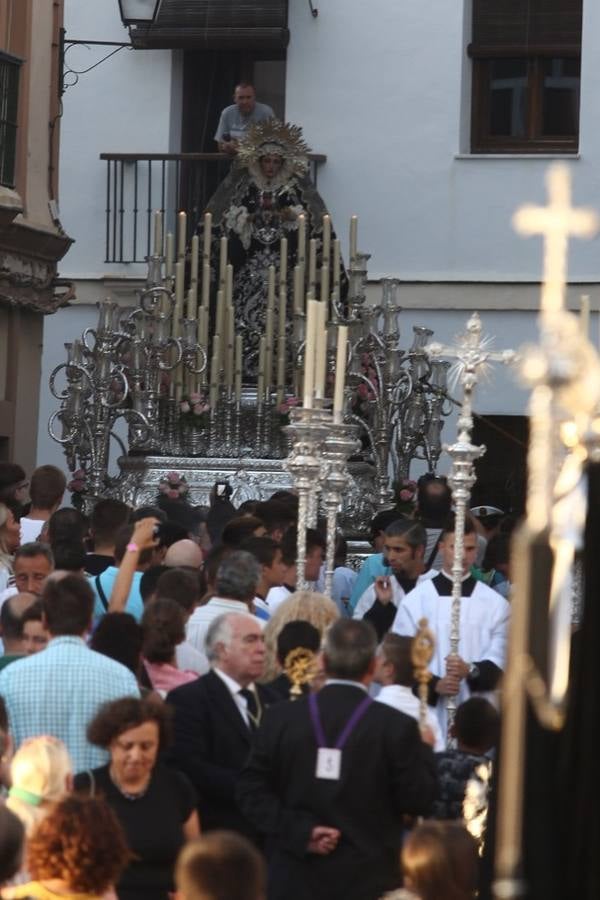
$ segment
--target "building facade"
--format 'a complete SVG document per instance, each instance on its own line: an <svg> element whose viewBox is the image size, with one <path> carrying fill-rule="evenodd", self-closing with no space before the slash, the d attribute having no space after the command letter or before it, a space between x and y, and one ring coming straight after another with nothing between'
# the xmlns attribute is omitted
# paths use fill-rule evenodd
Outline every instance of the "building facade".
<svg viewBox="0 0 600 900"><path fill-rule="evenodd" d="M73 242L61 227L58 215L58 158L60 119L58 84L59 43L63 12L62 0L0 0L0 459L17 459L28 471L35 467L41 361L44 317L68 301L70 285L57 279L57 265Z"/></svg>
<svg viewBox="0 0 600 900"><path fill-rule="evenodd" d="M460 0L456 3L383 0L374 5L355 0L317 0L285 4L287 36L267 47L249 33L216 37L208 25L202 30L186 19L191 4L162 0L154 29L84 76L65 93L61 161L63 222L78 241L66 260L65 273L76 285L77 301L46 323L44 377L64 358L61 340L95 318L94 302L109 294L125 303L135 302L133 290L143 276L142 251L129 249L132 225L118 226L117 212L124 207L118 179L131 177L132 159L108 182L111 162L99 157L210 151L219 112L239 77L255 79L260 99L267 99L286 120L300 124L313 151L327 155L319 170L319 187L347 250L347 224L352 213L359 216L359 248L371 253L369 294L376 301L382 275L399 278L406 343L415 324L427 324L444 343L461 331L470 311L478 309L498 348L515 347L535 337L542 258L541 240L522 240L511 228L512 213L523 202L545 203L545 171L552 160L564 159L572 170L574 204L600 206L600 131L595 113L596 85L600 79L600 62L593 50L600 23L600 7L590 2L559 0L551 3L496 0ZM66 0L65 19L68 36L127 42L116 1ZM571 243L569 304L577 310L581 293L591 296L591 333L597 335L600 286L598 240ZM526 395L512 373L498 369L478 393L477 410L486 417L501 417L504 430L525 413ZM47 417L55 406L47 394L40 419L40 459L60 459L60 448L43 439ZM107 52L72 49L72 69L85 69ZM147 187L148 175L139 167L139 183Z"/></svg>

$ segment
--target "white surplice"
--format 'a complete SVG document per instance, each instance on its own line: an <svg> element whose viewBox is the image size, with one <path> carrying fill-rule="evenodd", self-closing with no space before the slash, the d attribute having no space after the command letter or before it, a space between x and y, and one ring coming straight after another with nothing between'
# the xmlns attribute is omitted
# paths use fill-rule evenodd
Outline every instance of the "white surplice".
<svg viewBox="0 0 600 900"><path fill-rule="evenodd" d="M489 660L501 669L505 666L510 608L506 599L481 582L477 582L470 596L463 596L461 601L459 655L467 664ZM433 580L427 580L417 585L404 599L399 607L391 631L400 635L414 636L418 629L419 620L425 616L435 637L435 649L430 665L430 672L442 678L445 674L445 660L451 649L450 641L452 600L450 595L439 595ZM441 697L436 707L443 734L446 735L446 697ZM472 692L464 678L460 684L458 703L468 699ZM487 698L493 700L493 694L483 693Z"/></svg>

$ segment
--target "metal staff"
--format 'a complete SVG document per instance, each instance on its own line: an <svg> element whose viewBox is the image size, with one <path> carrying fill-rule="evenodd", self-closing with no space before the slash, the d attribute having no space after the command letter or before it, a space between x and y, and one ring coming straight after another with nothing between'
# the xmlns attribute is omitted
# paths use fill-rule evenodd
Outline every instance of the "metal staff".
<svg viewBox="0 0 600 900"><path fill-rule="evenodd" d="M534 574L540 555L544 554L546 563L552 541L554 478L560 464L558 432L565 419L572 419L580 436L585 434L598 406L598 385L600 381L600 362L572 316L565 311L568 236L592 237L598 229L598 218L594 211L571 207L570 178L567 166L555 165L549 170L547 180L550 201L547 207L524 206L514 216L515 229L524 235L541 234L544 238L544 268L540 314L540 346L528 349L524 355L522 373L533 389L530 404L530 439L528 457L527 519L513 541L514 580L513 607L508 657L503 686L503 731L501 743L494 895L499 900L511 900L524 895L526 887L521 880L523 792L524 783L526 703L529 696L540 719L547 727L560 728L563 718L562 701L568 678L568 652L562 654L561 691L549 702L547 688L529 656L530 609L539 583ZM553 641L567 649L570 642L570 627L555 633ZM584 439L578 437L571 446L580 453L580 465L585 458Z"/></svg>
<svg viewBox="0 0 600 900"><path fill-rule="evenodd" d="M480 376L489 362L494 361L510 363L516 355L512 350L492 352L489 338L482 336L482 323L477 312L468 319L466 333L459 338L457 347L446 347L437 343L430 344L427 349L430 356L446 356L457 359L456 372L463 391L462 407L458 423L458 438L452 445L443 447L452 459L452 466L448 481L452 491L455 511L455 534L452 570L452 593L450 651L452 655L459 655L464 551L464 539L466 512L472 488L476 480L473 462L485 453L485 447L473 445L471 439L473 424L473 395ZM447 700L447 717L448 733L453 722L458 698L450 695Z"/></svg>

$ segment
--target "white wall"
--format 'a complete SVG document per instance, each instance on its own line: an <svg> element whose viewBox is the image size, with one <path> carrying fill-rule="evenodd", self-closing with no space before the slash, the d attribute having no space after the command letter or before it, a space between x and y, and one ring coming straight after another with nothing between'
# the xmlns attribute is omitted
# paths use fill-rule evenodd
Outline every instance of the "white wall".
<svg viewBox="0 0 600 900"><path fill-rule="evenodd" d="M181 73L180 55L167 50L140 51L124 48L89 72L80 76L77 83L66 90L63 99L64 110L61 128L60 181L60 208L62 225L76 242L61 264L61 275L73 278L95 278L116 275L138 275L142 270L142 266L127 264L108 265L104 263L105 242L106 164L98 158L101 152L159 152L179 151L180 114L171 118L171 110L178 110ZM122 27L117 0L66 0L65 17L66 38L128 42L128 32ZM116 48L72 46L67 52L66 59L70 69L81 70L89 67Z"/></svg>
<svg viewBox="0 0 600 900"><path fill-rule="evenodd" d="M513 233L510 222L516 206L526 201L539 203L545 200L544 173L549 159L514 157L507 158L459 157L464 145L464 122L468 91L462 91L469 67L464 65L465 35L462 0L371 0L320 0L318 18L313 19L306 4L290 3L291 41L288 54L286 113L288 120L301 124L313 149L329 156L319 175L319 188L343 235L351 213L360 215L360 248L371 252L370 274L374 277L392 273L408 280L507 281L537 280L541 271L541 240L522 240ZM600 79L600 60L590 45L600 30L600 4L587 2L585 8L583 55L580 158L569 162L574 174L574 202L600 205L600 133L597 122L597 98ZM574 280L592 281L600 279L599 241L573 243L569 270Z"/></svg>

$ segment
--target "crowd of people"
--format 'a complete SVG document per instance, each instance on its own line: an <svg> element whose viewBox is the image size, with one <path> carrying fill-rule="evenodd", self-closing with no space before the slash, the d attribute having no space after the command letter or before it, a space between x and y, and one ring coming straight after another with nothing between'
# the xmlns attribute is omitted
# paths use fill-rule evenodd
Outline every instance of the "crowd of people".
<svg viewBox="0 0 600 900"><path fill-rule="evenodd" d="M306 533L305 581L310 589L297 589L297 496L288 490L234 509L227 492L214 492L207 509L157 495L156 505L133 509L117 499L98 499L88 515L64 504L66 477L53 466L38 467L29 480L18 464L0 463L0 782L0 881L3 898L116 897L121 900L167 900L175 889L180 900L377 900L381 898L469 900L480 890L480 844L468 833L463 802L470 782L491 766L499 735L498 692L504 665L509 617L508 522L499 508L479 506L470 512L464 537L464 569L458 654L450 647L452 572L455 535L450 492L444 478L426 476L419 481L416 508L408 515L391 508L372 520L372 550L357 571L347 564L347 543L339 537L332 597L324 595L325 539L321 521ZM417 697L413 659L414 637L424 616L435 638L427 711ZM448 698L455 698L459 709L448 727Z"/></svg>

